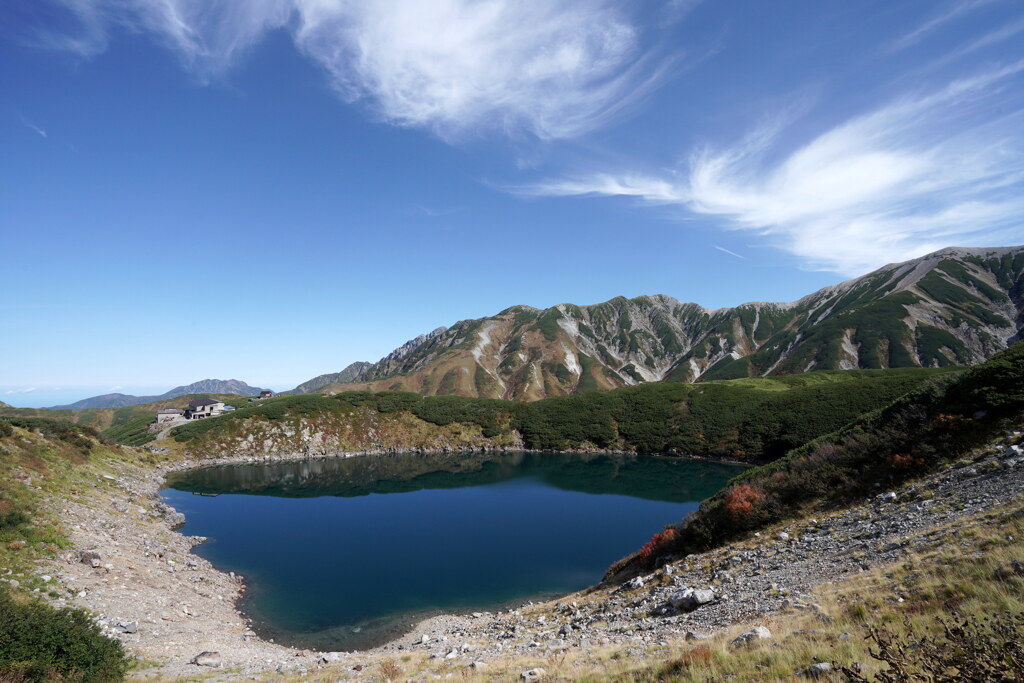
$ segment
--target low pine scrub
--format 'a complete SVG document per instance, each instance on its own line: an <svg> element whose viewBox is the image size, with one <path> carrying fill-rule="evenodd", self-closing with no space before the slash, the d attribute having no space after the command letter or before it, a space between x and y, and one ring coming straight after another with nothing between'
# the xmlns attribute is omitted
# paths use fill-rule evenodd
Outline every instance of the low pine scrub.
<svg viewBox="0 0 1024 683"><path fill-rule="evenodd" d="M102 683L122 680L128 669L128 661L120 643L105 636L84 611L75 609L55 609L38 600L17 600L0 589L0 680L14 682L28 681L35 682Z"/></svg>
<svg viewBox="0 0 1024 683"><path fill-rule="evenodd" d="M837 507L933 471L990 439L1024 417L1024 341L998 354L984 364L959 373L940 376L906 394L887 407L862 416L843 429L814 440L790 452L783 458L740 474L723 491L703 502L695 513L674 528L678 531L655 551L648 549L643 559L638 554L611 568L613 573L631 564L645 565L658 555L698 552L716 547L762 528L795 517L811 507Z"/></svg>

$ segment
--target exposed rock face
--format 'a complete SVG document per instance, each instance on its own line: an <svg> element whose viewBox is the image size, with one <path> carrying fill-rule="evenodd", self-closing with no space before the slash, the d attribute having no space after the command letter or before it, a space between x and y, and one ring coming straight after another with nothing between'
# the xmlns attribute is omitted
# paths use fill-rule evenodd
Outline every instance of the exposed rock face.
<svg viewBox="0 0 1024 683"><path fill-rule="evenodd" d="M362 371L349 384L327 385L328 391L360 388L528 400L668 379L687 381L798 373L816 369L885 368L979 363L1020 337L1024 299L1024 246L986 249L949 248L915 260L889 265L862 277L832 286L790 303L753 303L713 311L663 295L621 298L590 306L563 304L543 310L517 305L489 318L463 321L416 338Z"/></svg>

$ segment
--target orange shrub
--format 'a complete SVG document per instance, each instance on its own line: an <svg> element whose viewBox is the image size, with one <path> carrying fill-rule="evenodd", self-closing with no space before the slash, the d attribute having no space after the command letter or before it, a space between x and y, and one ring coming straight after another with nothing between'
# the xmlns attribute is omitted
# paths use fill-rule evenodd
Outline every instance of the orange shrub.
<svg viewBox="0 0 1024 683"><path fill-rule="evenodd" d="M752 513L757 502L761 500L765 497L764 493L747 484L742 484L731 489L725 498L724 505L727 512L734 523L741 523L747 519Z"/></svg>
<svg viewBox="0 0 1024 683"><path fill-rule="evenodd" d="M644 566L649 566L659 554L659 549L674 538L677 533L675 529L669 528L652 536L651 540L643 546L638 552L638 560Z"/></svg>

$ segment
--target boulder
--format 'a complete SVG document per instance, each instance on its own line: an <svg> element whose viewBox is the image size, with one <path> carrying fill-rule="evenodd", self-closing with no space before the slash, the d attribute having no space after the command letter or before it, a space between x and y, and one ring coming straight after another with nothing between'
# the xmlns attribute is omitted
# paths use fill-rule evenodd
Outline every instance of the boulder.
<svg viewBox="0 0 1024 683"><path fill-rule="evenodd" d="M713 602L716 598L715 593L709 589L699 589L687 588L670 596L669 600L672 605L678 609L686 611L692 611L703 605Z"/></svg>
<svg viewBox="0 0 1024 683"><path fill-rule="evenodd" d="M645 580L643 576L638 576L625 583L627 588L632 589L636 589L644 587Z"/></svg>
<svg viewBox="0 0 1024 683"><path fill-rule="evenodd" d="M321 654L320 662L324 664L333 664L339 662L341 658L341 653L337 652L326 652Z"/></svg>
<svg viewBox="0 0 1024 683"><path fill-rule="evenodd" d="M542 668L537 668L525 671L520 674L520 680L528 682L543 680L546 675L546 671Z"/></svg>
<svg viewBox="0 0 1024 683"><path fill-rule="evenodd" d="M744 646L758 641L771 639L772 635L769 629L763 626L762 625L743 633L732 641L731 645L735 647Z"/></svg>
<svg viewBox="0 0 1024 683"><path fill-rule="evenodd" d="M202 666L218 668L222 666L222 660L219 652L204 651L194 657L191 661L191 663L199 666Z"/></svg>

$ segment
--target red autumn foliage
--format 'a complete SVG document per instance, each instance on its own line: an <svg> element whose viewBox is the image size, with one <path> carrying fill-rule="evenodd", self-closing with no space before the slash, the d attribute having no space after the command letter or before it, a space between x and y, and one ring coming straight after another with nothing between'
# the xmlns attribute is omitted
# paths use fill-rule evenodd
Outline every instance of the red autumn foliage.
<svg viewBox="0 0 1024 683"><path fill-rule="evenodd" d="M726 496L724 503L725 508L734 523L741 523L747 519L752 513L756 504L765 497L764 493L747 484L743 484L733 488Z"/></svg>
<svg viewBox="0 0 1024 683"><path fill-rule="evenodd" d="M925 460L919 457L916 458L912 455L893 454L887 457L886 462L892 469L899 470L910 470L916 467L919 468L924 466Z"/></svg>
<svg viewBox="0 0 1024 683"><path fill-rule="evenodd" d="M649 542L642 546L638 553L638 560L644 567L649 566L659 554L659 548L673 539L677 534L676 530L670 528L658 533L653 536Z"/></svg>

